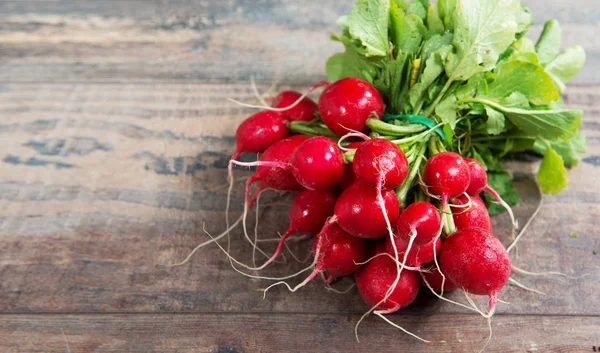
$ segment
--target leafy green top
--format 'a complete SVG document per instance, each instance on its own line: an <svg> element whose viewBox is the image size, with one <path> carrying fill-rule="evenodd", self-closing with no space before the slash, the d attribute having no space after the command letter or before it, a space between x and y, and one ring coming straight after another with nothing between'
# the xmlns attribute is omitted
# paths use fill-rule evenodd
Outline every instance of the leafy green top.
<svg viewBox="0 0 600 353"><path fill-rule="evenodd" d="M342 34L331 37L344 45L346 51L334 55L327 60L326 70L329 80L337 80L344 77L359 77L371 82L382 94L388 114L422 115L442 124L450 138L437 142L437 148L426 148L429 154L440 149L454 150L464 155L473 157L484 163L490 175L490 184L500 190L502 196L513 203L518 201L507 174L500 166L501 159L509 153L527 151L544 155L537 178L544 193L557 193L568 184L566 166L576 165L585 149L585 140L579 132L582 115L580 110L564 109L561 96L567 82L579 72L585 63L585 53L581 47L574 46L561 51L561 31L556 20L549 20L536 44L524 36L532 21L531 13L516 0L438 0L437 8L427 0L357 0L349 15L339 19ZM403 137L398 143L408 150L420 140ZM371 127L375 134L385 135L391 130L376 124Z"/></svg>

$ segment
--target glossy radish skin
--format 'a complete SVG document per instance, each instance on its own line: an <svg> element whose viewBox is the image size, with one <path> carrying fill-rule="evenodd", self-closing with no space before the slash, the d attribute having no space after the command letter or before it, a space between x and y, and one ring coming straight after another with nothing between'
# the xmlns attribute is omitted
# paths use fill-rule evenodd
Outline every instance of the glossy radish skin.
<svg viewBox="0 0 600 353"><path fill-rule="evenodd" d="M387 292L396 279L397 273L397 267L394 261L388 256L379 256L372 259L367 263L363 265L356 271L355 276L356 283L360 296L369 307L373 307L378 303L385 298ZM396 311L411 304L415 299L418 293L420 285L420 279L417 272L405 269L401 272L399 281L387 300L377 306L376 310L382 310L388 312Z"/></svg>
<svg viewBox="0 0 600 353"><path fill-rule="evenodd" d="M439 263L442 271L457 287L462 288L466 291L473 294L490 296L490 311L494 310L498 291L507 283L511 272L511 264L506 250L502 244L494 235L480 228L466 228L452 233L445 241L440 252Z"/></svg>
<svg viewBox="0 0 600 353"><path fill-rule="evenodd" d="M298 149L300 145L309 139L310 137L302 135L298 135L289 137L277 142L266 150L260 157L258 166L256 172L249 180L255 181L258 180L261 189L272 188L277 190L288 191L300 190L302 187L295 178L289 166L283 167L260 165L260 162L280 162L287 164L296 150Z"/></svg>
<svg viewBox="0 0 600 353"><path fill-rule="evenodd" d="M359 268L357 264L366 260L366 247L365 240L351 236L343 230L338 225L334 224L323 233L319 233L313 243L313 254L316 254L317 246L320 246L319 255L316 267L326 271L328 275L335 277L340 277L352 274Z"/></svg>
<svg viewBox="0 0 600 353"><path fill-rule="evenodd" d="M410 204L399 216L396 227L396 236L408 243L412 234L414 236L413 245L422 245L431 241L437 234L440 228L441 219L439 211L432 203L420 201Z"/></svg>
<svg viewBox="0 0 600 353"><path fill-rule="evenodd" d="M428 192L442 198L442 202L445 206L445 200L458 197L466 191L470 182L469 168L461 156L452 152L442 152L431 156L425 165L423 172Z"/></svg>
<svg viewBox="0 0 600 353"><path fill-rule="evenodd" d="M236 150L232 159L236 159L241 152L249 152L260 153L264 152L267 148L286 137L288 133L287 122L280 113L266 110L257 113L249 117L240 124L236 131Z"/></svg>
<svg viewBox="0 0 600 353"><path fill-rule="evenodd" d="M384 111L384 105L381 97L376 89L369 82L356 78L343 78L329 85L323 92L320 97L318 104L319 111L323 121L337 136L342 136L350 132L349 129L365 133L366 129L365 123L368 118L373 117L381 118Z"/></svg>
<svg viewBox="0 0 600 353"><path fill-rule="evenodd" d="M377 181L380 177L383 181L382 189L392 189L400 185L406 178L408 171L408 162L406 157L400 148L388 140L380 138L373 138L362 143L357 149L352 162L354 173L358 179L370 185L377 186Z"/></svg>
<svg viewBox="0 0 600 353"><path fill-rule="evenodd" d="M310 138L301 145L293 155L290 161L292 171L297 181L303 186L308 189L319 190L326 190L331 189L337 185L342 179L344 171L344 160L341 152L335 142L325 137L319 136Z"/></svg>
<svg viewBox="0 0 600 353"><path fill-rule="evenodd" d="M334 191L319 191L304 189L295 196L289 212L290 226L282 236L274 253L260 268L263 268L275 260L281 252L287 238L292 234L297 231L307 234L315 234L320 231L323 225L329 217L333 215L334 207L337 195Z"/></svg>
<svg viewBox="0 0 600 353"><path fill-rule="evenodd" d="M291 108L279 113L287 120L290 121L310 121L316 118L315 114L318 110L317 104L308 97L304 97L298 104ZM285 108L295 103L302 95L301 93L294 91L284 91L280 93L273 99L272 106L276 108Z"/></svg>
<svg viewBox="0 0 600 353"><path fill-rule="evenodd" d="M418 246L412 245L406 259L405 265L410 266L419 267L423 264L434 261L435 254L439 254L441 243L441 238L438 237L425 244ZM398 259L402 262L409 244L409 243L397 237L394 239L398 253ZM393 255L394 251L392 244L389 238L386 241L386 250ZM434 252L434 244L435 246L435 253Z"/></svg>
<svg viewBox="0 0 600 353"><path fill-rule="evenodd" d="M385 220L381 209L377 201L377 190L373 187L360 182L356 182L344 190L338 198L335 206L334 213L337 223L346 231L354 236L362 238L377 238L388 234ZM391 223L394 225L399 214L400 206L396 196L393 190L387 190L382 193L387 215Z"/></svg>
<svg viewBox="0 0 600 353"><path fill-rule="evenodd" d="M327 219L333 215L335 203L338 195L333 191L319 191L304 189L295 196L291 206L289 214L290 222L290 229L307 234L316 234L320 231Z"/></svg>
<svg viewBox="0 0 600 353"><path fill-rule="evenodd" d="M355 173L354 175L353 167L353 163L346 163L344 166L344 175L342 179L339 184L339 185L341 189L345 189L347 188L354 183L357 179ZM356 149L363 143L361 142L353 142L346 146L346 148L351 149Z"/></svg>
<svg viewBox="0 0 600 353"><path fill-rule="evenodd" d="M443 288L443 292L448 292L457 289L457 287L454 283L447 279L443 281L443 278L435 264L430 264L432 265L426 266L430 268L427 272L421 272L421 274L424 279L429 285L432 289L438 292L442 292L442 282L444 283Z"/></svg>
<svg viewBox="0 0 600 353"><path fill-rule="evenodd" d="M451 207L454 222L456 229L462 229L472 227L481 228L489 232L492 232L492 225L489 213L483 200L477 195L469 196L471 200L471 205L469 208L459 207ZM465 205L468 203L468 199L464 194L458 198L452 200L451 203L458 205Z"/></svg>
<svg viewBox="0 0 600 353"><path fill-rule="evenodd" d="M468 165L470 174L470 183L466 191L470 195L477 195L483 191L487 185L487 174L485 169L482 164L478 161L472 158L464 158L465 163Z"/></svg>

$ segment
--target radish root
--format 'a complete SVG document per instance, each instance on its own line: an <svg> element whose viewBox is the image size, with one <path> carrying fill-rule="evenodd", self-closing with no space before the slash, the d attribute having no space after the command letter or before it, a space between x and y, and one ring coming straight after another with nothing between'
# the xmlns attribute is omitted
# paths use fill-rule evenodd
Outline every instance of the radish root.
<svg viewBox="0 0 600 353"><path fill-rule="evenodd" d="M392 326L415 338L425 343L431 343L431 341L424 339L413 333L405 329L399 325L393 322L383 315L385 313L381 311L374 311L374 314L378 316Z"/></svg>
<svg viewBox="0 0 600 353"><path fill-rule="evenodd" d="M541 295L545 296L547 295L546 293L526 286L512 278L509 278L509 282L517 287L522 289L528 291Z"/></svg>
<svg viewBox="0 0 600 353"><path fill-rule="evenodd" d="M516 237L507 249L508 254L513 249L524 234L527 229L532 222L541 210L543 203L543 193L539 184L536 181L536 184L540 198L539 202L534 212L525 224Z"/></svg>
<svg viewBox="0 0 600 353"><path fill-rule="evenodd" d="M293 108L299 104L306 96L316 89L321 86L326 86L330 84L328 81L321 81L316 83L310 88L292 104L288 106L281 108L276 108L272 107L267 104L260 105L256 105L244 103L231 98L228 98L227 100L237 104L245 107L257 109L266 110L277 112L283 112Z"/></svg>

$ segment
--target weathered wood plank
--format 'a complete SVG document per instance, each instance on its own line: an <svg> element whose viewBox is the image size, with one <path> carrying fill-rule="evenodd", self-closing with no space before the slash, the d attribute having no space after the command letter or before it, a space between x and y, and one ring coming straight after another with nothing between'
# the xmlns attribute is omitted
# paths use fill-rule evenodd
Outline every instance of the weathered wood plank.
<svg viewBox="0 0 600 353"><path fill-rule="evenodd" d="M104 81L114 82L129 81L174 81L229 82L247 81L252 74L260 81L308 83L321 79L324 75L324 63L328 56L342 49L341 45L330 42L328 35L338 30L335 24L336 17L349 11L351 1L278 1L153 1L62 1L0 1L0 80L6 82L71 81L75 82ZM582 73L574 81L578 83L600 83L600 46L595 36L600 28L597 19L600 15L594 0L581 0L565 2L549 2L542 0L523 1L531 8L538 22L531 30L531 36L538 36L544 20L555 17L563 24L563 46L579 44L587 48L588 62Z"/></svg>
<svg viewBox="0 0 600 353"><path fill-rule="evenodd" d="M359 327L360 343L355 341L353 327L360 316L316 314L215 314L195 315L38 315L0 316L0 351L30 353L37 352L161 352L165 353L186 352L236 353L247 352L388 352L392 346L394 352L456 352L479 351L487 340L488 329L484 319L466 315L390 315L392 320L421 336L431 340L431 344L422 343L398 331L375 317L370 317ZM568 353L591 352L599 345L600 318L587 316L530 316L498 315L493 318L493 336L485 352L563 352Z"/></svg>
<svg viewBox="0 0 600 353"><path fill-rule="evenodd" d="M366 309L354 291L340 297L329 293L318 283L312 284L298 296L281 289L272 290L265 301L256 290L270 282L245 279L230 268L223 254L213 246L198 254L191 265L169 271L162 266L183 258L196 244L209 238L202 231L203 222L213 235L224 229L226 162L234 148L232 135L236 125L250 112L225 101L226 96L248 101L253 99L248 85L180 84L17 84L0 85L0 226L0 311L7 313L42 312L208 312L215 311L359 313ZM509 287L501 296L512 304L498 307L502 313L600 314L598 260L592 251L600 248L594 229L600 210L597 173L600 155L599 89L575 86L568 90L567 105L586 110L584 132L591 142L585 162L571 172L571 185L560 195L547 198L543 211L523 240L516 264L534 270L558 270L574 276L590 273L585 279L521 278L518 279L549 294L545 298ZM270 238L287 227L285 199L270 198L279 204L262 210L261 237ZM536 196L531 181L525 178L519 184L525 202L515 209L522 224L531 213ZM453 306L432 302L431 296L424 296L412 312L461 312ZM232 249L236 255L250 261L248 246L241 240L242 232L234 231ZM237 184L232 197L232 220L242 211L242 185ZM507 217L497 217L494 221L498 235L507 242ZM298 264L280 265L270 273L283 275L301 268ZM526 173L535 166L517 161L512 168ZM299 243L294 248L307 250L308 243ZM579 234L578 240L568 237L573 230ZM240 177L248 174L239 170Z"/></svg>

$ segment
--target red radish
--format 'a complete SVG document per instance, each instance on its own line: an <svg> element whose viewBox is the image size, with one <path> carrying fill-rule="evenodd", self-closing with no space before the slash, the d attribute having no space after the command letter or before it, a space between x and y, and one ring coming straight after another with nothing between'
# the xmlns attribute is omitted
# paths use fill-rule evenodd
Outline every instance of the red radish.
<svg viewBox="0 0 600 353"><path fill-rule="evenodd" d="M328 222L316 237L313 243L313 253L315 258L312 266L314 265L313 271L300 283L292 288L285 282L276 282L265 289L265 292L274 286L281 284L286 285L290 291L294 292L305 285L313 279L320 273L327 272L330 277L328 280L323 274L323 279L327 283L338 277L352 274L358 267L357 263L361 263L365 260L366 250L365 240L351 236L344 231L336 224Z"/></svg>
<svg viewBox="0 0 600 353"><path fill-rule="evenodd" d="M246 184L246 200L248 197L250 186L254 181L259 181L260 185L259 190L270 188L278 190L287 191L299 190L303 188L296 180L289 167L286 167L295 151L306 141L311 137L301 135L297 135L283 139L267 149L260 157L259 161L253 164L257 165L257 169L255 174L249 178ZM245 165L237 162L234 163L238 164Z"/></svg>
<svg viewBox="0 0 600 353"><path fill-rule="evenodd" d="M450 281L443 278L435 264L431 264L430 269L426 272L419 272L423 278L427 283L434 291L443 292L454 291L452 290L458 289L456 285ZM443 290L442 287L442 282L443 284Z"/></svg>
<svg viewBox="0 0 600 353"><path fill-rule="evenodd" d="M272 106L276 108L285 108L292 105L301 98L300 102L291 108L281 112L282 116L289 121L310 121L316 118L315 114L318 110L317 104L309 98L307 97L302 98L302 94L295 91L284 91L280 93L273 99Z"/></svg>
<svg viewBox="0 0 600 353"><path fill-rule="evenodd" d="M358 147L354 156L352 164L354 173L358 179L370 185L377 186L378 180L381 180L383 189L392 189L400 185L406 177L408 172L408 162L406 157L400 148L388 140L380 138L374 138L365 141Z"/></svg>
<svg viewBox="0 0 600 353"><path fill-rule="evenodd" d="M346 163L344 166L344 175L342 179L339 184L339 186L343 189L345 189L355 182L357 178L356 177L353 170L353 163ZM344 147L350 149L356 149L362 144L362 140L358 142L353 142Z"/></svg>
<svg viewBox="0 0 600 353"><path fill-rule="evenodd" d="M367 305L371 307L377 306L376 310L387 313L395 312L401 308L406 307L414 301L418 293L420 285L420 280L417 272L406 270L402 271L395 287L385 301L384 300L388 291L396 280L397 274L397 267L395 262L389 256L379 256L371 259L368 263L363 265L356 271L355 276L356 284L360 295Z"/></svg>
<svg viewBox="0 0 600 353"><path fill-rule="evenodd" d="M442 273L448 277L456 286L470 293L478 295L486 295L490 296L489 305L490 314L494 312L497 300L497 294L509 279L511 271L511 264L506 250L502 244L494 235L480 228L465 228L455 232L448 237L441 248L439 262Z"/></svg>
<svg viewBox="0 0 600 353"><path fill-rule="evenodd" d="M336 222L346 231L354 236L362 238L377 238L383 236L387 233L387 225L378 200L376 189L358 181L343 191L343 193L339 196L334 209L334 215L329 222ZM393 190L385 190L382 195L388 219L392 222L395 222L399 214L400 205Z"/></svg>
<svg viewBox="0 0 600 353"><path fill-rule="evenodd" d="M420 246L411 245L410 243L399 238L395 238L395 243L398 254L398 259L407 266L413 266L419 268L424 264L435 260L435 255L439 252L441 244L441 237L436 237L429 242ZM394 254L393 246L390 239L386 239L386 248L389 253ZM409 249L408 254L405 261L403 261L407 249Z"/></svg>
<svg viewBox="0 0 600 353"><path fill-rule="evenodd" d="M280 253L287 238L296 231L307 234L315 234L320 231L327 218L333 215L334 207L337 196L335 192L331 191L317 191L305 189L299 192L294 198L289 213L290 225L287 231L283 234L276 250L270 259L257 269L262 269L270 263L274 261Z"/></svg>
<svg viewBox="0 0 600 353"><path fill-rule="evenodd" d="M257 166L256 173L247 180L245 190L245 204L243 218L244 233L248 241L256 248L256 246L250 239L247 233L246 226L246 217L249 206L248 204L251 186L255 181L259 181L260 185L252 199L254 201L260 192L268 188L285 191L300 190L302 187L295 179L289 168L289 161L294 152L301 144L309 139L309 137L301 135L289 137L277 142L266 150L261 156L259 161L247 163L237 161L232 159L230 165L235 164L245 166ZM226 219L228 224L229 195L232 189L233 182L231 182L228 194L226 210ZM270 257L261 251L267 258Z"/></svg>
<svg viewBox="0 0 600 353"><path fill-rule="evenodd" d="M365 240L354 237L347 233L340 227L334 224L323 233L317 235L313 243L313 254L317 254L317 247L320 247L317 263L314 271L325 271L334 278L349 275L355 272L360 266L356 264L363 262L366 257L366 247Z"/></svg>
<svg viewBox="0 0 600 353"><path fill-rule="evenodd" d="M472 158L463 158L465 162L469 168L470 174L470 182L468 187L466 191L469 195L477 195L483 191L487 185L487 174L485 169L482 164L478 161Z"/></svg>
<svg viewBox="0 0 600 353"><path fill-rule="evenodd" d="M466 192L470 182L470 176L468 167L460 155L453 152L442 152L434 155L428 159L424 168L424 175L427 191L432 194L441 197L442 203L442 210L445 209L446 203L449 198L455 198Z"/></svg>
<svg viewBox="0 0 600 353"><path fill-rule="evenodd" d="M511 208L492 187L488 186L488 180L486 171L482 164L477 160L470 158L464 158L465 163L469 166L471 180L467 192L470 195L476 195L484 191L489 192L496 200L500 204L505 208L508 213L514 228L517 229L517 223Z"/></svg>
<svg viewBox="0 0 600 353"><path fill-rule="evenodd" d="M470 205L467 207L455 207L451 206L451 211L452 209L454 223L457 230L458 230L470 227L474 227L481 228L489 232L492 232L492 223L487 209L482 199L477 195L472 195L470 198ZM465 194L451 201L455 205L469 205L469 199Z"/></svg>
<svg viewBox="0 0 600 353"><path fill-rule="evenodd" d="M251 152L260 153L265 152L268 148L286 137L288 132L287 123L279 113L266 110L256 113L249 117L240 124L236 131L236 149L228 165L228 171L230 186L229 185L226 213L226 220L228 224L229 200L233 185L233 165L242 152ZM248 195L246 195L246 200L248 199Z"/></svg>
<svg viewBox="0 0 600 353"><path fill-rule="evenodd" d="M291 169L294 176L299 183L307 189L322 190L332 189L341 181L344 171L344 158L338 146L332 140L322 136L317 136L306 140L296 151L293 155L290 161Z"/></svg>
<svg viewBox="0 0 600 353"><path fill-rule="evenodd" d="M414 202L407 207L400 215L397 222L396 231L396 236L405 242L408 242L413 235L414 237L414 245L422 245L430 242L437 234L440 227L441 219L439 211L433 204L426 202Z"/></svg>
<svg viewBox="0 0 600 353"><path fill-rule="evenodd" d="M236 133L236 150L231 160L235 160L243 152L251 152L260 153L264 152L267 148L286 137L288 132L287 123L280 113L266 110L254 114L242 122L238 127Z"/></svg>
<svg viewBox="0 0 600 353"><path fill-rule="evenodd" d="M365 123L368 118L375 117L381 120L384 110L384 105L381 97L377 90L369 82L356 78L343 78L331 84L324 90L319 99L318 106L321 117L326 125L338 136L343 136L352 130L364 133L366 129Z"/></svg>

